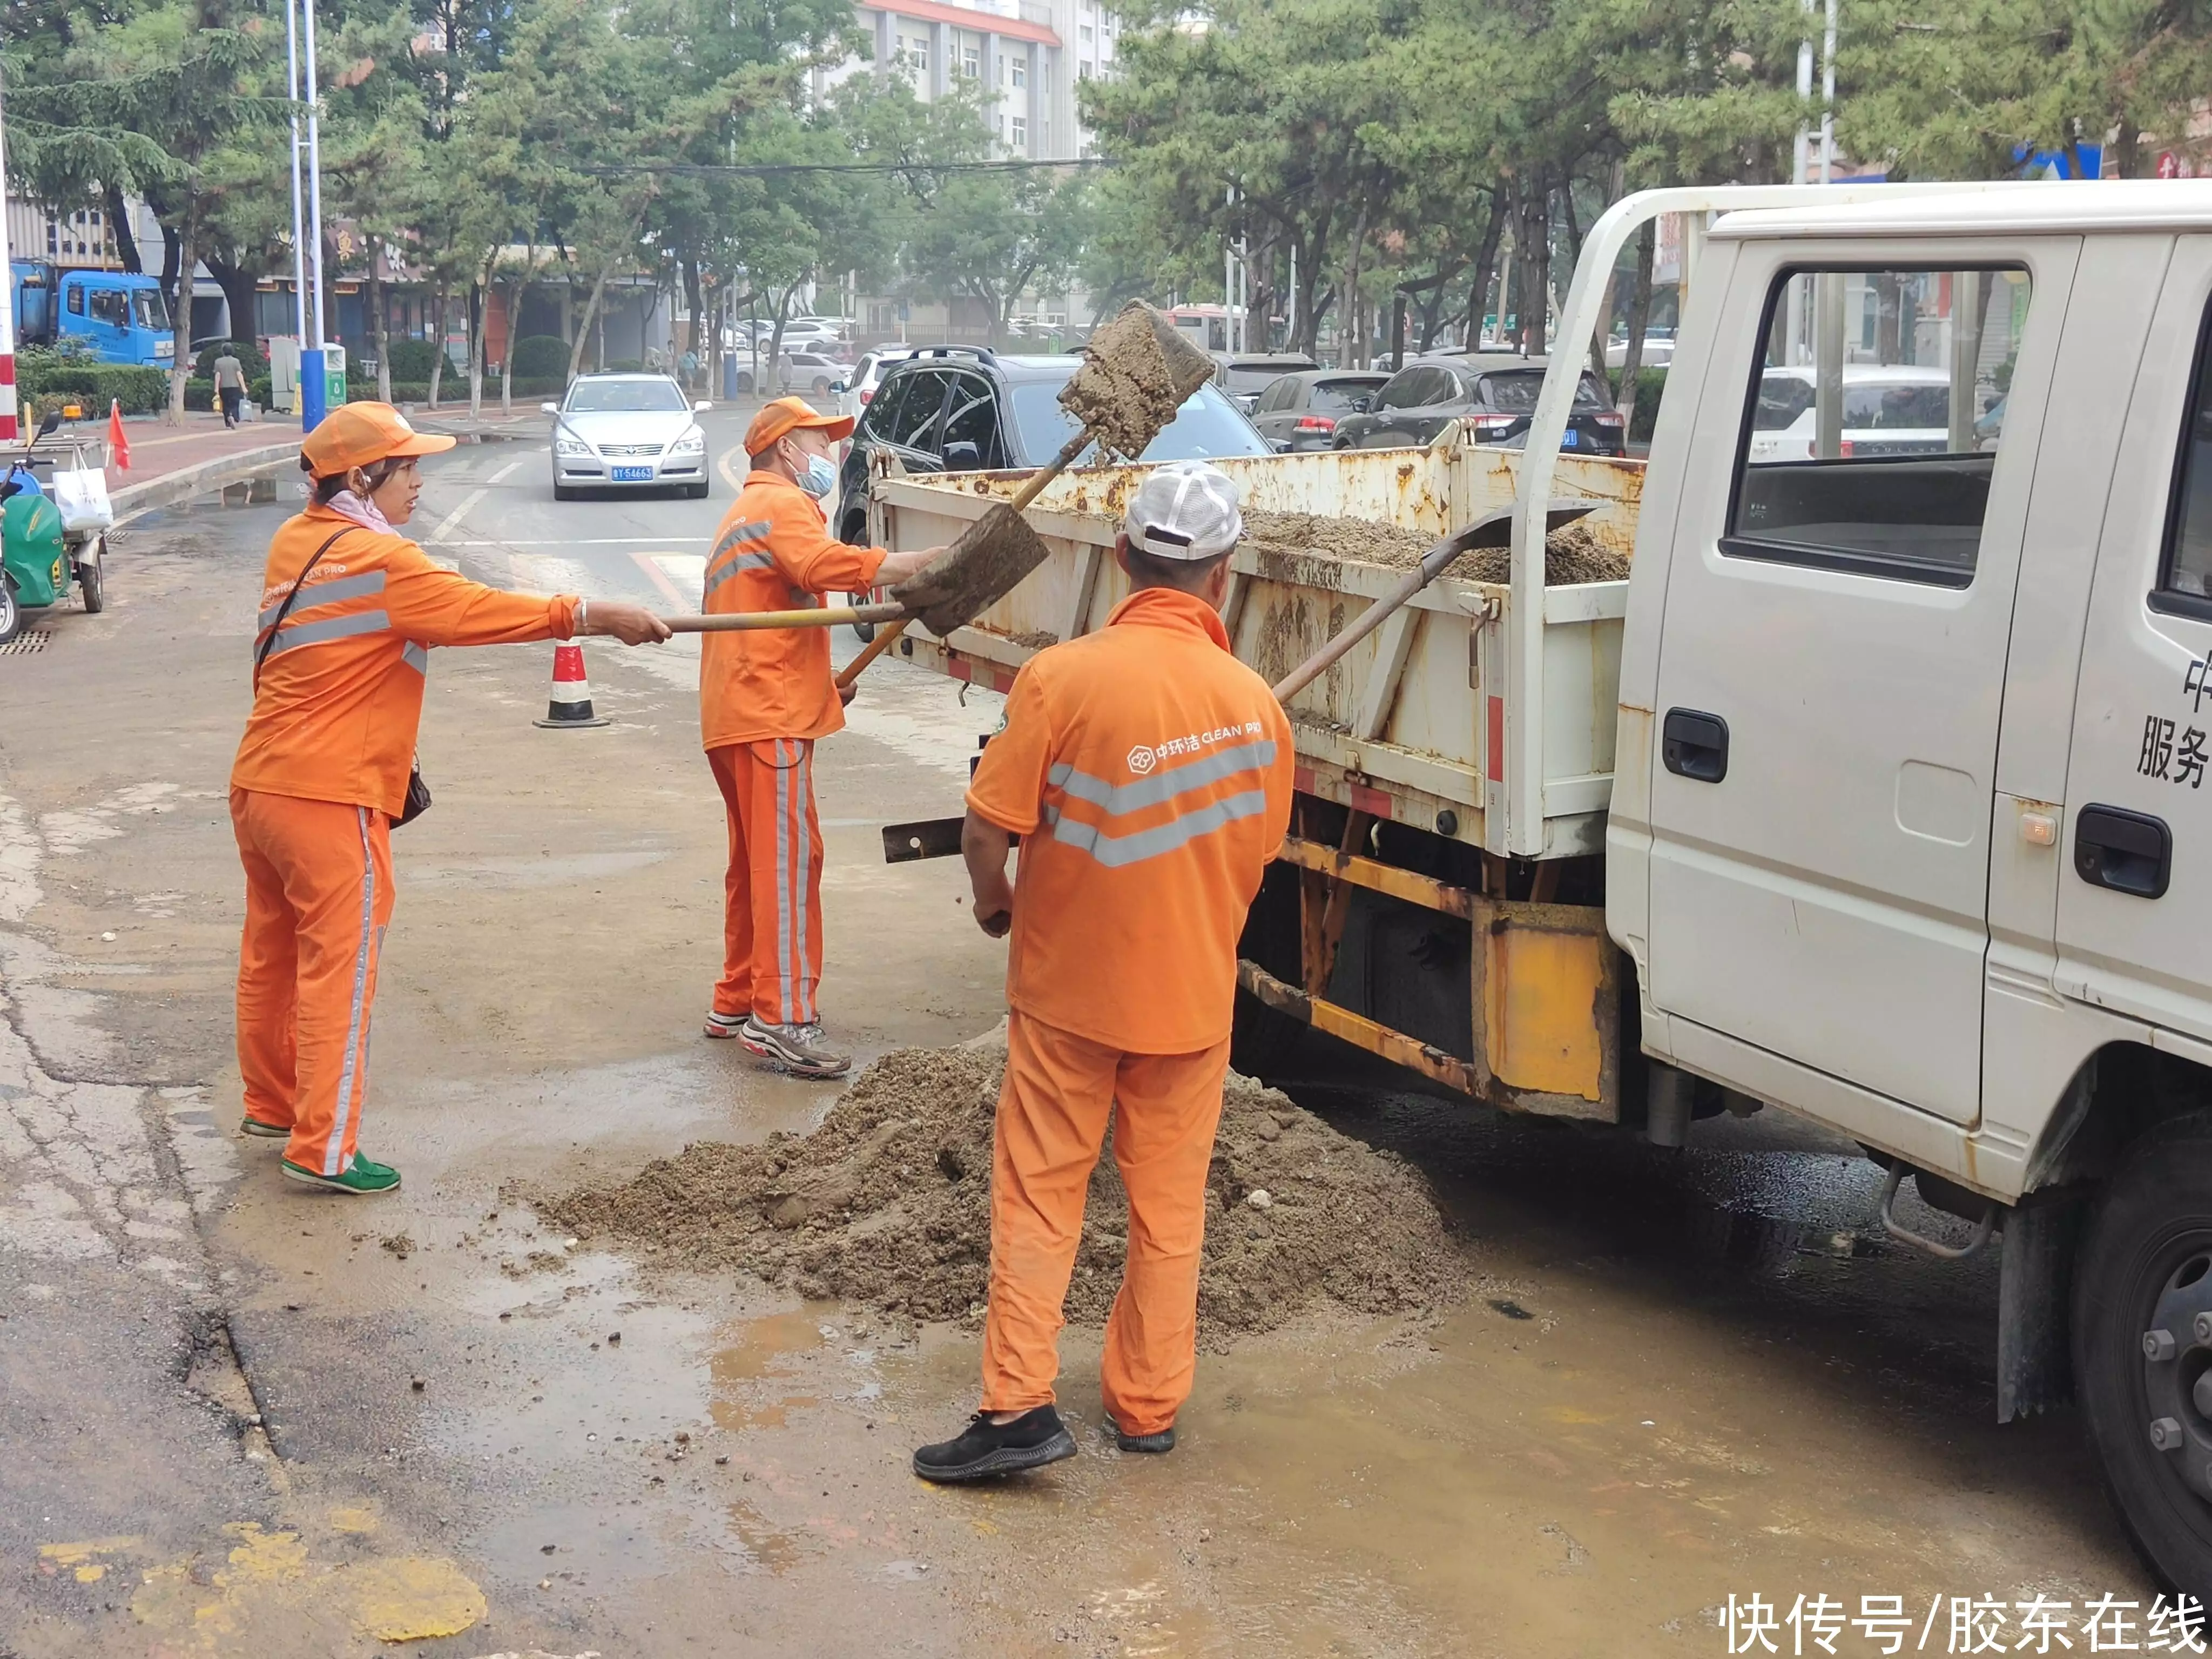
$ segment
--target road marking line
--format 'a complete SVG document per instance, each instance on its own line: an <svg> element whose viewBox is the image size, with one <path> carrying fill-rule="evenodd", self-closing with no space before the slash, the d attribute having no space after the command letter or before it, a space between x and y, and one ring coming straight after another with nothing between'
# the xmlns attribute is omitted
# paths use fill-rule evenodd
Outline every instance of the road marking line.
<svg viewBox="0 0 2212 1659"><path fill-rule="evenodd" d="M497 485L519 468L523 463L519 459L512 462L492 475L487 482L489 485Z"/></svg>
<svg viewBox="0 0 2212 1659"><path fill-rule="evenodd" d="M471 492L437 526L428 539L434 543L442 543L449 532L471 510L483 501L489 492L489 488L479 488Z"/></svg>
<svg viewBox="0 0 2212 1659"><path fill-rule="evenodd" d="M670 605L680 610L688 610L691 603L684 597L669 580L652 554L635 550L630 556L641 572L650 580Z"/></svg>

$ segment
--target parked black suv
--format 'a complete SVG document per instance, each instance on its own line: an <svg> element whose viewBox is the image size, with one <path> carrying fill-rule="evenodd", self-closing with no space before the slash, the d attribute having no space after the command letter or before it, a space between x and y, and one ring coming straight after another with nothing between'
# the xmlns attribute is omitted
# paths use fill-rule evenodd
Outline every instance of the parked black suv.
<svg viewBox="0 0 2212 1659"><path fill-rule="evenodd" d="M1465 418L1476 443L1504 447L1523 445L1544 375L1546 360L1502 354L1452 354L1414 360L1382 386L1366 411L1338 418L1332 441L1335 449L1418 447L1431 442L1451 420ZM1626 454L1626 426L1593 374L1583 375L1562 441L1563 451L1610 456Z"/></svg>
<svg viewBox="0 0 2212 1659"><path fill-rule="evenodd" d="M1006 356L975 347L932 347L894 366L885 376L854 432L841 473L840 509L836 534L856 545L866 539L865 507L871 454L881 449L896 456L909 473L1035 468L1050 461L1077 430L1055 398L1081 360L1074 356ZM1218 386L1201 386L1139 459L1147 461L1268 454L1273 449Z"/></svg>

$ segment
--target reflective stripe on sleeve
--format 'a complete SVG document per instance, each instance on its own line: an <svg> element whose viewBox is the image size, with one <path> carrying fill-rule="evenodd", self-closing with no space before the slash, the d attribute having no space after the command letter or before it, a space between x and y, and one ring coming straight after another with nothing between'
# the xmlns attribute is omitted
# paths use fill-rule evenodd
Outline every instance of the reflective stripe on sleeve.
<svg viewBox="0 0 2212 1659"><path fill-rule="evenodd" d="M286 613L283 599L265 608L259 614L258 627L264 630L276 622L280 613L294 617L325 605L383 592L386 584L386 572L376 571L307 586L292 605L290 611Z"/></svg>
<svg viewBox="0 0 2212 1659"><path fill-rule="evenodd" d="M271 657L298 647L338 639L390 631L389 614L380 609L328 618L313 622L295 623L289 621L279 629L269 653Z"/></svg>
<svg viewBox="0 0 2212 1659"><path fill-rule="evenodd" d="M1264 790L1253 790L1230 796L1154 828L1121 836L1110 836L1100 827L1048 809L1054 840L1085 853L1106 868L1122 867L1160 856L1237 821L1265 812L1267 799Z"/></svg>
<svg viewBox="0 0 2212 1659"><path fill-rule="evenodd" d="M409 641L404 643L401 656L403 664L426 676L428 663L428 648L418 642Z"/></svg>

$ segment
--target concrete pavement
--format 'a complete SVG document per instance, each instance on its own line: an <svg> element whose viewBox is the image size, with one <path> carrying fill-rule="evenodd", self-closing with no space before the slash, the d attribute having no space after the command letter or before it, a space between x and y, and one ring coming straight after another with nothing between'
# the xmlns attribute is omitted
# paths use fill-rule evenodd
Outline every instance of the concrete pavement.
<svg viewBox="0 0 2212 1659"><path fill-rule="evenodd" d="M1096 1337L1071 1331L1066 1395L1085 1455L1026 1485L945 1493L908 1475L909 1447L955 1428L973 1403L974 1334L898 1328L725 1278L647 1271L539 1226L527 1194L633 1170L690 1141L805 1127L834 1091L764 1074L696 1031L719 951L720 807L696 743L696 646L588 651L603 731L539 732L551 653L543 646L434 653L422 757L437 805L393 842L400 901L386 952L364 1149L406 1172L401 1194L354 1203L287 1188L268 1144L239 1140L228 1006L240 890L224 805L263 549L289 504L181 509L144 520L115 557L107 612L57 614L46 649L0 665L0 1642L18 1655L368 1654L398 1634L438 1655L574 1654L1714 1654L1726 1597L1954 1594L2149 1595L2104 1511L2070 1419L1996 1429L1988 1419L1993 1263L1942 1269L1880 1243L1868 1167L1787 1121L1706 1126L1687 1155L1317 1078L1307 1103L1432 1174L1485 1275L1467 1307L1439 1322L1311 1324L1207 1356L1172 1458L1121 1458L1097 1437ZM818 768L829 853L827 1022L863 1052L966 1038L998 1018L1004 953L969 923L954 861L883 866L881 822L956 811L975 735L996 722L996 702L891 661L878 666ZM542 443L465 447L434 461L413 533L472 577L690 605L729 476L709 501L551 501ZM708 422L726 453L744 411Z"/></svg>

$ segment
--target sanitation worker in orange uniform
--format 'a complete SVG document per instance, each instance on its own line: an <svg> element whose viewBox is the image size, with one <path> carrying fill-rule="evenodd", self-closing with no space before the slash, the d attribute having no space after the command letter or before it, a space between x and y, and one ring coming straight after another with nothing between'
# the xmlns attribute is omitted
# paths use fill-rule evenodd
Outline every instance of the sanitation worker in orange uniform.
<svg viewBox="0 0 2212 1659"><path fill-rule="evenodd" d="M829 1042L820 1022L817 994L823 963L822 847L811 769L816 741L844 726L843 702L832 676L828 629L705 633L701 678L701 736L728 816L724 972L712 995L705 1035L741 1040L749 1051L795 1076L837 1077L849 1069L851 1057ZM904 580L944 550L902 553L849 545L830 538L820 502L836 483L834 445L852 433L853 419L818 414L799 397L774 399L754 418L744 440L752 470L719 530L704 572L702 608L708 614L813 608L827 592L855 592Z"/></svg>
<svg viewBox="0 0 2212 1659"><path fill-rule="evenodd" d="M393 528L409 520L422 485L416 459L452 447L453 438L416 434L391 405L364 401L333 411L304 441L301 465L312 477L312 505L279 528L269 552L255 639L253 705L231 775L230 809L248 886L236 1003L237 1047L244 1087L244 1134L285 1140L282 1173L307 1186L359 1196L397 1190L399 1173L356 1152L368 1078L369 1027L381 946L395 901L387 830L406 807L430 647L494 644L608 633L630 644L667 638L666 625L635 605L504 593L444 569Z"/></svg>
<svg viewBox="0 0 2212 1659"><path fill-rule="evenodd" d="M1289 824L1293 757L1288 722L1265 681L1232 656L1218 611L1242 523L1233 485L1217 468L1188 460L1154 470L1131 499L1115 554L1133 589L1098 632L1041 652L1023 666L969 790L963 842L979 922L994 936L1010 931L1008 1060L996 1115L981 1408L958 1437L915 1451L915 1473L933 1481L966 1481L1034 1468L1076 1453L1054 1403L1059 1332L1090 1179L1109 1125L1129 1204L1127 1265L1105 1334L1103 1403L1124 1451L1166 1453L1194 1377L1196 1298L1209 1165L1228 1062L1237 945L1248 908ZM1018 881L1009 888L1006 863L1012 835L1022 836Z"/></svg>

